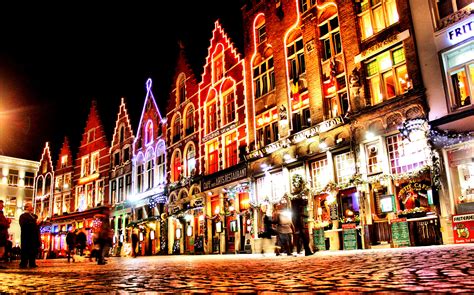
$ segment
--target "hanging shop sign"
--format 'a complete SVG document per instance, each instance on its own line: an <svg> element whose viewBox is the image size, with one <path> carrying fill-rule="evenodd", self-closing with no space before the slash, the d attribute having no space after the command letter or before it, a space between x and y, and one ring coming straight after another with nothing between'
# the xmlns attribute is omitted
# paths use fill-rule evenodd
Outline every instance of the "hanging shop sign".
<svg viewBox="0 0 474 295"><path fill-rule="evenodd" d="M465 214L463 215L453 215L453 229L454 243L459 244L466 243L470 243L474 242L474 214Z"/></svg>
<svg viewBox="0 0 474 295"><path fill-rule="evenodd" d="M431 194L431 186L429 181L421 181L417 182L411 181L403 186L398 190L397 196L401 203L403 209L413 209L419 207L425 207L425 208L429 207L431 201L429 197Z"/></svg>
<svg viewBox="0 0 474 295"><path fill-rule="evenodd" d="M224 170L219 173L215 176L209 177L205 177L202 183L202 190L204 191L220 186L245 178L247 175L247 166L240 166L240 167L229 169L231 170Z"/></svg>

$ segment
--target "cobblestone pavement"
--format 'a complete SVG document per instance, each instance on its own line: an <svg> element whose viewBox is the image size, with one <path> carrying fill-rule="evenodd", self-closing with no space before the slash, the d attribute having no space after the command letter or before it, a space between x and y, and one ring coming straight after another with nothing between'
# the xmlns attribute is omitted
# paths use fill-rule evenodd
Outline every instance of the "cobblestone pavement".
<svg viewBox="0 0 474 295"><path fill-rule="evenodd" d="M15 293L37 292L60 293L103 293L120 294L148 292L167 293L264 293L268 294L302 292L384 293L403 292L455 292L474 293L474 244L391 249L343 251L334 252L324 251L311 256L288 257L284 256L241 255L160 256L132 258L109 258L107 265L98 265L90 261L71 263L67 263L65 259L43 260L38 261L39 269L18 269L18 261L7 264L7 269L0 270L0 292Z"/></svg>

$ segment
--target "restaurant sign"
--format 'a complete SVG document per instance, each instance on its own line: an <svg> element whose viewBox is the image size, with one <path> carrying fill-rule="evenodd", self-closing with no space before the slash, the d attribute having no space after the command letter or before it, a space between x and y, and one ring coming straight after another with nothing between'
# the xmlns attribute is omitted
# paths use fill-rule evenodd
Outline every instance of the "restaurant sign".
<svg viewBox="0 0 474 295"><path fill-rule="evenodd" d="M240 167L236 169L233 169L229 171L226 171L222 174L209 178L204 179L202 185L202 190L204 191L220 186L224 185L229 183L246 177L247 175L247 168L245 165L244 167Z"/></svg>
<svg viewBox="0 0 474 295"><path fill-rule="evenodd" d="M463 243L470 243L474 242L474 214L465 214L463 215L453 215L453 229L454 243L458 244Z"/></svg>
<svg viewBox="0 0 474 295"><path fill-rule="evenodd" d="M234 123L228 125L223 127L224 128L219 129L208 134L202 138L202 142L206 142L221 135L234 129L237 127L237 123L234 122Z"/></svg>

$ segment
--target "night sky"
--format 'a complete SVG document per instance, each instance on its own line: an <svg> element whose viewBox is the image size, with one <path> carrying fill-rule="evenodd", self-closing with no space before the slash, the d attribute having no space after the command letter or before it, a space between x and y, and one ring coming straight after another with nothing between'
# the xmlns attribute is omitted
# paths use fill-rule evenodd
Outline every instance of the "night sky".
<svg viewBox="0 0 474 295"><path fill-rule="evenodd" d="M174 72L179 40L184 43L188 60L196 75L200 79L215 21L219 19L228 35L242 54L243 44L241 13L241 0L210 0L206 1L171 1L175 4L156 1L151 5L137 1L129 1L126 5L118 6L116 1L112 6L83 5L82 1L46 7L44 3L33 5L24 3L21 7L7 7L0 3L0 155L16 157L39 161L45 142L49 140L55 162L65 136L68 136L75 157L91 105L91 100L96 100L109 143L111 139L121 97L125 97L135 134L137 129L146 92L145 85L147 78L153 78L153 92L163 116Z"/></svg>

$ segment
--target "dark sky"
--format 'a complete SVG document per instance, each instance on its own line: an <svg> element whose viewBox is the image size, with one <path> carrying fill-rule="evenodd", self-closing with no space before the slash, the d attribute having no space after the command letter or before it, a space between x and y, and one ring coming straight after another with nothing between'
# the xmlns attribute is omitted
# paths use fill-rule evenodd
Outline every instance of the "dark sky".
<svg viewBox="0 0 474 295"><path fill-rule="evenodd" d="M171 1L176 4L155 1L152 5L145 1L130 1L122 6L117 5L120 1L108 6L86 5L87 1L65 2L47 7L44 0L35 5L23 3L13 8L0 3L0 155L39 160L45 141L50 142L55 162L65 135L69 137L72 150L76 152L83 132L92 100L96 100L109 143L111 139L121 97L125 97L135 133L145 97L145 84L148 77L153 78L153 91L163 116L177 55L177 39L182 40L186 47L186 55L199 81L215 21L219 18L226 32L242 54L241 0L209 0L205 1Z"/></svg>

